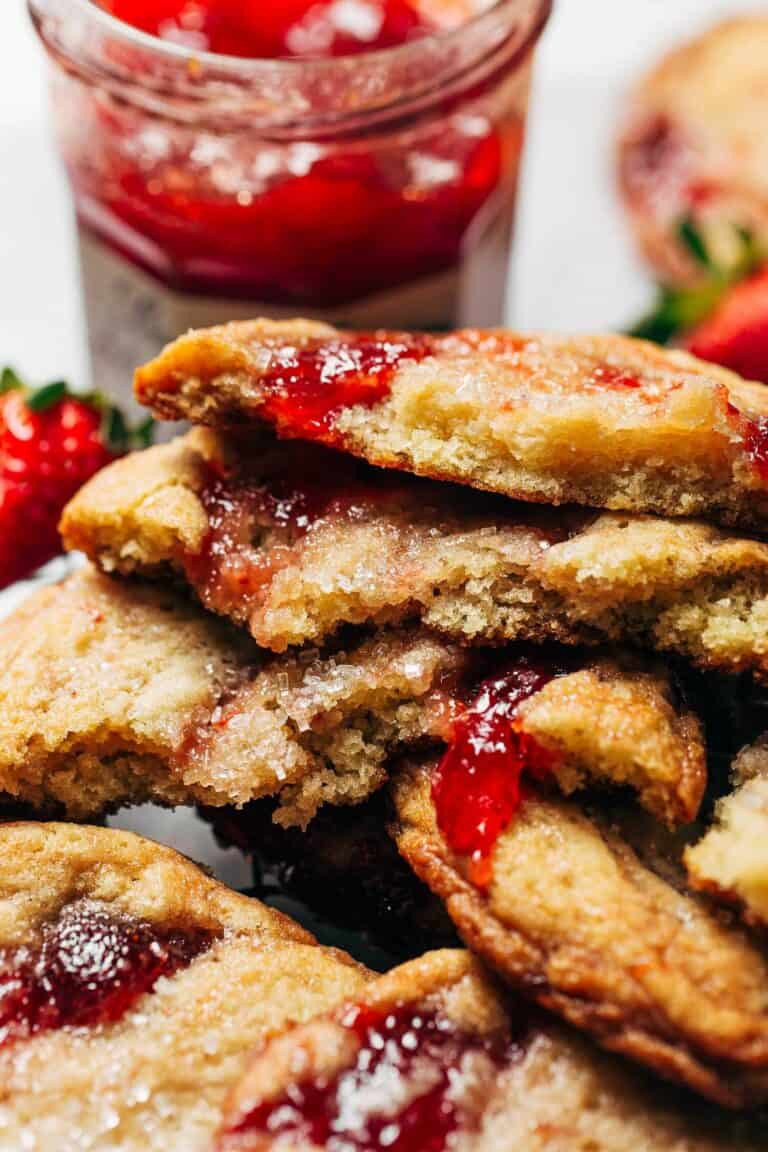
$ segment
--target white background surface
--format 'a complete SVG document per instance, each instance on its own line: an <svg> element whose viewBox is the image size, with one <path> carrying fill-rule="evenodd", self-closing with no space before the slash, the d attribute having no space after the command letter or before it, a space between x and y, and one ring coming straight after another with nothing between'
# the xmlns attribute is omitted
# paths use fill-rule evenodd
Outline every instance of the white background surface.
<svg viewBox="0 0 768 1152"><path fill-rule="evenodd" d="M732 0L559 0L539 56L516 255L514 321L523 327L582 330L620 326L639 314L651 291L630 247L613 189L611 143L627 85L663 48L719 16L732 15L751 5ZM85 363L72 222L66 186L52 147L48 126L44 59L26 16L24 0L0 0L0 363L11 363L30 378L63 377L85 383ZM222 879L237 887L247 886L250 874L238 853L217 850L207 829L189 813L140 809L120 817L118 822L170 843L212 866ZM25 590L21 587L0 597L0 615Z"/></svg>

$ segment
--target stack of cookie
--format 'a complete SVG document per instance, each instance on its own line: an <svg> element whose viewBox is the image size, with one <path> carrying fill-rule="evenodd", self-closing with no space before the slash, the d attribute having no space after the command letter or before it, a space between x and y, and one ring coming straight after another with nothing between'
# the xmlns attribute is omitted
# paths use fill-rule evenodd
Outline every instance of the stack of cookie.
<svg viewBox="0 0 768 1152"><path fill-rule="evenodd" d="M181 438L124 459L95 477L68 506L62 526L66 546L86 553L91 565L28 602L0 628L0 788L11 799L79 821L128 803L198 804L253 848L286 858L310 895L394 925L403 955L459 936L475 956L444 952L413 961L379 981L314 945L302 980L329 1001L277 1012L271 1025L209 1021L220 1074L194 1105L162 1081L166 1113L187 1116L184 1148L217 1148L440 1149L747 1149L765 1146L758 1112L768 1104L768 885L768 757L760 686L768 669L768 451L768 392L690 357L617 337L566 339L468 331L439 336L342 332L316 323L259 321L188 334L137 373L137 395L160 417L197 423ZM167 977L171 989L236 936L241 915L185 913L180 898L172 922L190 920ZM78 886L81 829L61 827L51 906L118 898L106 847L105 872ZM243 1049L272 1035L221 1114L224 1097L244 1068ZM152 922L170 917L148 896L119 910ZM231 1003L233 993L207 975L205 989ZM694 1105L690 1090L741 1116ZM301 1028L292 1025L340 1002L347 1005ZM271 986L256 993L269 1001L295 995ZM135 863L136 892L154 865ZM128 1097L110 1105L121 1129ZM72 1146L133 1147L121 1140ZM612 1063L595 1044L630 1060ZM180 1146L158 1120L166 1147ZM491 987L481 963L502 979Z"/></svg>

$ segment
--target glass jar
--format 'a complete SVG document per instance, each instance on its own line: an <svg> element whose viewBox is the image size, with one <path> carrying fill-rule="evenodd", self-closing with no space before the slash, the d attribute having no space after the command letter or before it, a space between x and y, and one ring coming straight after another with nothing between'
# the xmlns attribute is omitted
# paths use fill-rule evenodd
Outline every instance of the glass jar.
<svg viewBox="0 0 768 1152"><path fill-rule="evenodd" d="M99 387L125 402L133 368L186 328L257 315L315 317L356 327L427 328L499 324L504 318L508 257L523 138L533 49L549 14L552 0L501 0L456 28L381 51L323 59L248 60L199 52L149 36L115 19L89 0L29 0L34 21L52 59L52 103L58 141L74 191L93 376Z"/></svg>

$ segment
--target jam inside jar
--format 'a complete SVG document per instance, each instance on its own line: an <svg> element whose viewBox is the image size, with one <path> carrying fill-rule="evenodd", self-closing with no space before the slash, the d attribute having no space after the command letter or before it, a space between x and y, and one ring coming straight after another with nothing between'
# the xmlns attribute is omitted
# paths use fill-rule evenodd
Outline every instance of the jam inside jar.
<svg viewBox="0 0 768 1152"><path fill-rule="evenodd" d="M251 59L266 58L337 56L394 47L438 27L427 11L422 11L415 0L278 0L267 5L261 0L96 0L102 8L126 23L165 40L202 51Z"/></svg>
<svg viewBox="0 0 768 1152"><path fill-rule="evenodd" d="M509 248L533 51L551 0L283 0L272 5L203 0L28 0L36 25L52 58L53 108L58 141L74 192L93 373L101 387L126 400L133 368L186 328L261 314L281 317L303 314L359 328L442 328L503 322Z"/></svg>

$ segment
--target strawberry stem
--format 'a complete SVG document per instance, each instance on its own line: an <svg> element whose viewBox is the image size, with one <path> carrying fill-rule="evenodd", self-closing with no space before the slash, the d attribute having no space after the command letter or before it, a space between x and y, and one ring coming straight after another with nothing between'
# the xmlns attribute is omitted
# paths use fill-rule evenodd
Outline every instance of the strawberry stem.
<svg viewBox="0 0 768 1152"><path fill-rule="evenodd" d="M715 261L704 233L691 217L686 216L678 223L677 236L692 258L706 273L703 279L693 285L681 288L665 285L658 286L656 302L650 312L628 330L627 335L666 344L705 321L716 309L731 287L750 276L764 264L766 256L749 230L735 227L736 255L729 267L721 267Z"/></svg>
<svg viewBox="0 0 768 1152"><path fill-rule="evenodd" d="M0 373L0 394L13 390L19 389L23 389L24 386L20 378L12 367L5 366Z"/></svg>

